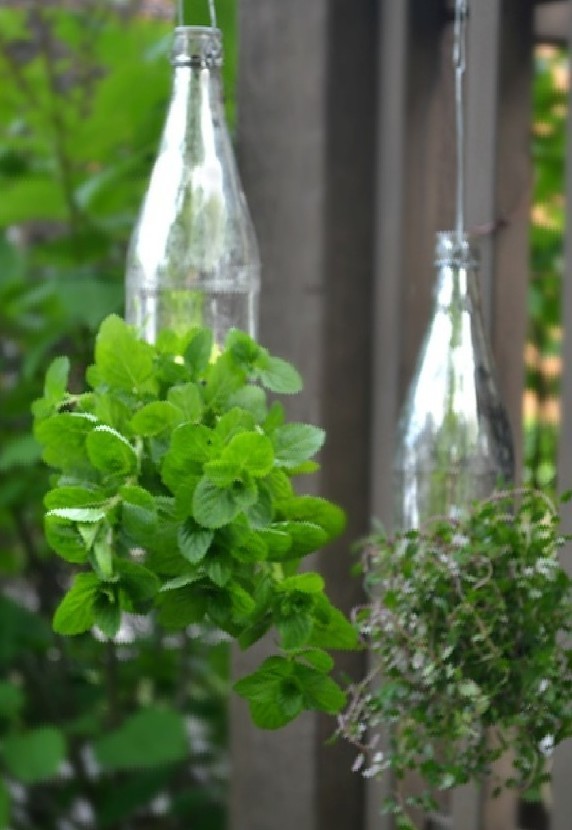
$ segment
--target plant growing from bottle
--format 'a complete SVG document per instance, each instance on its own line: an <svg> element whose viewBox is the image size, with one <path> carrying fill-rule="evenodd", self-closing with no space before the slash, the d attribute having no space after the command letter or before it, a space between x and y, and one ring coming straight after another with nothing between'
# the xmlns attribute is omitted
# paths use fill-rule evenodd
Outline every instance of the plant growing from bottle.
<svg viewBox="0 0 572 830"><path fill-rule="evenodd" d="M298 571L301 560L339 534L345 525L342 510L323 498L295 495L293 478L318 469L313 457L324 443L324 431L311 425L287 422L281 403L268 404L267 392L291 394L301 390L301 377L289 363L275 357L240 331L229 332L224 349L214 360L212 332L195 328L183 336L164 330L154 346L142 341L122 319L112 315L102 323L96 341L94 363L86 372L89 389L76 395L68 391L68 358L57 357L47 373L44 397L35 403L35 432L46 462L55 469L53 487L46 495L45 531L50 546L77 571L54 616L54 630L63 635L77 635L96 627L106 638L116 638L125 615L154 615L166 630L179 630L207 620L246 648L274 629L279 651L234 687L248 702L255 724L272 730L286 724L307 708L334 714L345 704L345 694L330 675L334 663L327 650L356 646L355 628L326 598L323 578L316 573Z"/></svg>
<svg viewBox="0 0 572 830"><path fill-rule="evenodd" d="M371 593L371 603L354 612L364 641L371 649L373 664L370 676L350 689L350 704L340 719L340 733L359 748L354 768L369 778L391 773L392 791L384 806L396 815L399 829L412 829L411 808L419 808L431 814L436 808L435 794L472 781L481 782L496 772L492 765L510 748L515 767L506 779L492 779L495 795L508 786L533 795L547 779L546 753L572 734L572 650L568 642L572 624L572 582L557 560L565 540L559 531L559 512L539 491L504 491L473 505L471 509L453 519L433 519L421 529L401 532L391 539L381 528L364 545L362 560L366 585ZM424 783L420 793L405 793L404 780L413 769ZM387 745L378 742L385 728Z"/></svg>

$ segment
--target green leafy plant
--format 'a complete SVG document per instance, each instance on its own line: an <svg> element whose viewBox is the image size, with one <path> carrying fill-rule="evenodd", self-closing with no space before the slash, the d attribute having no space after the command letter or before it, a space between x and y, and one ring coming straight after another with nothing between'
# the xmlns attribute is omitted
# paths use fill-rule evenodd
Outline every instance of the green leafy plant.
<svg viewBox="0 0 572 830"><path fill-rule="evenodd" d="M57 357L48 370L43 398L35 403L35 434L43 449L44 460L59 472L46 498L45 532L50 545L67 562L82 567L54 614L54 629L62 635L77 635L95 627L107 638L117 637L124 614L146 615L153 610L163 628L177 631L208 620L247 648L274 627L281 653L266 660L255 673L237 682L236 691L248 700L254 723L265 728L279 728L308 708L336 714L346 698L330 675L334 664L326 649L355 647L356 635L353 626L326 598L323 579L317 573L298 572L301 559L325 544L344 530L344 512L323 498L295 495L292 478L317 469L313 457L324 443L324 431L308 424L286 422L282 404L268 405L266 392L293 393L301 389L301 379L293 366L273 356L242 332L231 331L221 354L213 360L212 332L199 328L182 337L164 331L155 347L143 341L119 317L111 316L102 323L96 340L94 364L86 371L90 390L76 395L67 391L68 360Z"/></svg>
<svg viewBox="0 0 572 830"><path fill-rule="evenodd" d="M494 763L510 748L514 751L514 774L495 783L497 793L506 786L535 791L546 779L545 752L572 734L572 651L566 638L572 627L572 582L558 563L558 550L563 544L557 510L543 494L527 490L501 493L476 504L466 514L451 520L436 519L420 531L403 532L390 539L381 530L369 539L362 555L367 585L374 597L369 605L356 611L358 625L373 654L373 671L367 679L351 688L351 704L340 719L340 732L360 748L356 765L368 778L392 771L394 790L385 807L397 814L400 828L412 828L407 808L435 809L434 793L491 775ZM422 794L407 797L402 791L403 780L414 769L425 783ZM382 728L389 729L387 752L375 747Z"/></svg>

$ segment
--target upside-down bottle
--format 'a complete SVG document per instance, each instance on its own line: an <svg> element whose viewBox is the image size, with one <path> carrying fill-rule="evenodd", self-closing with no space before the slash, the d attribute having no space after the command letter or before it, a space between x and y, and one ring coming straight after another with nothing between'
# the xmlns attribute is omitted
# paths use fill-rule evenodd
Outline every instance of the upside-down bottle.
<svg viewBox="0 0 572 830"><path fill-rule="evenodd" d="M184 331L196 325L212 327L216 345L221 345L228 330L234 326L255 337L260 276L260 261L254 229L242 188L224 113L221 82L222 50L221 31L206 27L183 26L176 28L172 53L174 76L172 94L160 147L128 253L126 281L126 318L152 343L163 327Z"/></svg>
<svg viewBox="0 0 572 830"><path fill-rule="evenodd" d="M436 255L437 278L433 312L399 422L395 465L396 503L394 516L397 528L418 528L433 516L446 517L470 505L473 500L486 497L497 487L510 484L514 476L513 442L507 413L499 394L490 345L486 335L482 316L478 280L478 258L466 237L450 231L437 234Z"/></svg>

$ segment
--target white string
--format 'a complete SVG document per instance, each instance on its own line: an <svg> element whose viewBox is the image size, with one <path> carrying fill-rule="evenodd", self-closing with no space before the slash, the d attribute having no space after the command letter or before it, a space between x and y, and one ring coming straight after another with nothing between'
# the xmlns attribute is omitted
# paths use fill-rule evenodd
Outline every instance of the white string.
<svg viewBox="0 0 572 830"><path fill-rule="evenodd" d="M455 69L456 134L457 174L456 219L456 232L460 243L464 235L465 217L465 127L464 98L464 76L466 68L466 50L467 32L468 0L456 0L453 55L453 62Z"/></svg>
<svg viewBox="0 0 572 830"><path fill-rule="evenodd" d="M216 29L217 27L217 18L216 11L215 0L209 0L209 9L211 28ZM178 26L184 26L184 0L177 0L177 18Z"/></svg>

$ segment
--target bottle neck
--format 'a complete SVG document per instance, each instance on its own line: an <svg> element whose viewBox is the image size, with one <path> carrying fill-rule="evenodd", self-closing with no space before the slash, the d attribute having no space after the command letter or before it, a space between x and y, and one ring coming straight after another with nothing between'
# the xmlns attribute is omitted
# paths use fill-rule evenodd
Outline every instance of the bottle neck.
<svg viewBox="0 0 572 830"><path fill-rule="evenodd" d="M434 295L436 308L445 310L460 307L471 307L478 306L478 281L477 271L471 263L465 265L455 263L438 265L437 278Z"/></svg>

